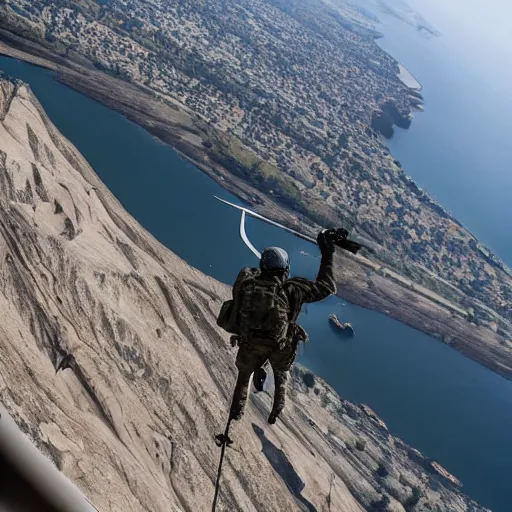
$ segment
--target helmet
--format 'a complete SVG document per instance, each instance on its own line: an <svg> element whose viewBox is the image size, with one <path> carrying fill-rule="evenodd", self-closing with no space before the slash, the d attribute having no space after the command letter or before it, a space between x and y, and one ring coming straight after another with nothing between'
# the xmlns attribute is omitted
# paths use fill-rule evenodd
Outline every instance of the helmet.
<svg viewBox="0 0 512 512"><path fill-rule="evenodd" d="M280 270L285 271L289 271L290 265L289 261L289 257L286 251L280 248L276 247L269 247L264 250L261 256L260 263L260 269L263 271L276 271Z"/></svg>

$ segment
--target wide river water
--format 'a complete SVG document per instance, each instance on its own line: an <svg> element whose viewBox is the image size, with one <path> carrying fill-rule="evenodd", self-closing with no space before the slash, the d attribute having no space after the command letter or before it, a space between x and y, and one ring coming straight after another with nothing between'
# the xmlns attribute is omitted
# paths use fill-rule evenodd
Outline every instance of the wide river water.
<svg viewBox="0 0 512 512"><path fill-rule="evenodd" d="M299 360L328 382L344 397L352 401L366 403L384 419L391 431L427 455L434 458L463 481L466 494L497 511L510 511L510 476L512 472L512 383L506 380L428 336L376 312L369 311L334 297L322 303L309 306L300 321L310 333L311 341ZM235 202L239 201L167 146L159 142L144 130L113 111L55 81L50 72L10 59L0 57L0 70L28 83L59 130L77 146L104 182L133 216L164 244L195 267L225 283L232 283L242 265L256 265L256 260L238 236L239 215L236 211L214 199L216 195ZM247 231L256 248L278 244L290 252L293 273L313 277L318 265L318 247L250 218ZM327 320L328 314L333 313L355 325L356 337L350 341L341 339L332 332Z"/></svg>

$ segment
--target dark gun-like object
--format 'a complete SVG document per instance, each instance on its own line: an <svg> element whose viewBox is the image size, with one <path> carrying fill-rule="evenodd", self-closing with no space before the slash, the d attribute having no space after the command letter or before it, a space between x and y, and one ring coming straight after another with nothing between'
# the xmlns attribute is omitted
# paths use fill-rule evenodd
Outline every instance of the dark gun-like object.
<svg viewBox="0 0 512 512"><path fill-rule="evenodd" d="M335 229L328 230L330 236L333 243L337 246L352 253L353 254L357 254L359 250L364 247L370 249L357 242L348 239L349 233L346 229L342 228Z"/></svg>

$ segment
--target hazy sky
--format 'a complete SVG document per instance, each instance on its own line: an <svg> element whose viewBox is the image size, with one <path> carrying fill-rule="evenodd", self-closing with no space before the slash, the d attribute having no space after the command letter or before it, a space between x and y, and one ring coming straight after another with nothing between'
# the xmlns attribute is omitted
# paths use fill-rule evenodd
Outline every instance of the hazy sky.
<svg viewBox="0 0 512 512"><path fill-rule="evenodd" d="M409 5L422 13L427 20L443 33L443 37L456 55L470 67L491 75L493 86L508 94L512 85L512 0L408 0Z"/></svg>

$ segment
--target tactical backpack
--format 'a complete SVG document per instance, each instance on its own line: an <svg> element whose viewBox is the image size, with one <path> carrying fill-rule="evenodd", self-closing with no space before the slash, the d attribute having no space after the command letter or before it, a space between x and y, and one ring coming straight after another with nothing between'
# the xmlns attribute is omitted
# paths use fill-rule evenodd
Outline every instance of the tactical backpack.
<svg viewBox="0 0 512 512"><path fill-rule="evenodd" d="M233 300L225 302L222 307L217 321L218 325L228 332L239 335L243 339L253 339L266 340L281 344L286 343L290 322L290 308L287 295L284 290L282 281L276 276L263 276L260 272L247 276L233 292Z"/></svg>

